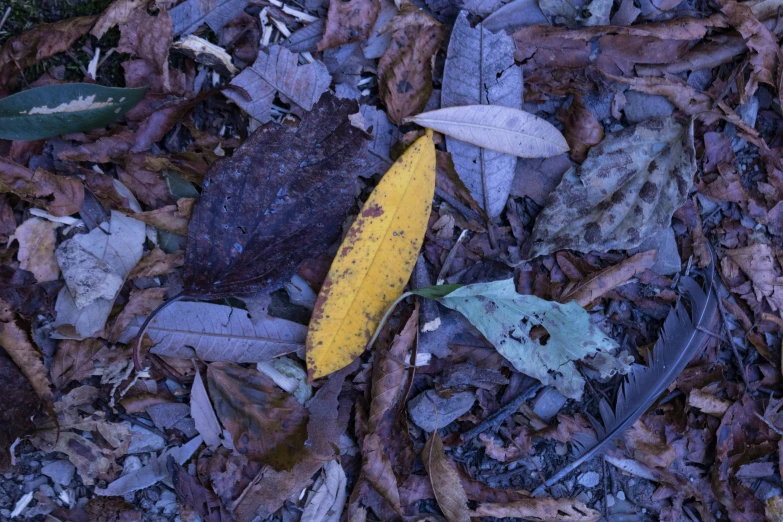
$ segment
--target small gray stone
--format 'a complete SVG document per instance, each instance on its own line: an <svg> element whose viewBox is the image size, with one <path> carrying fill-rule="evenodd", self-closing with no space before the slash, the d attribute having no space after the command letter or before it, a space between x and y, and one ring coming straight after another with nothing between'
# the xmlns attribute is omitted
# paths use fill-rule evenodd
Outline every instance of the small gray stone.
<svg viewBox="0 0 783 522"><path fill-rule="evenodd" d="M440 397L433 389L423 392L409 402L408 409L412 421L426 432L431 432L437 429L445 427L462 415L469 411L475 402L475 395L471 392L463 392L455 394L447 398Z"/></svg>
<svg viewBox="0 0 783 522"><path fill-rule="evenodd" d="M644 241L637 250L640 252L651 250L656 250L655 260L651 270L659 274L664 276L676 273L681 270L681 260L676 241L673 228L668 227Z"/></svg>
<svg viewBox="0 0 783 522"><path fill-rule="evenodd" d="M665 97L658 95L652 95L631 90L625 91L626 104L623 110L629 123L638 123L653 117L666 117L672 114L674 107Z"/></svg>
<svg viewBox="0 0 783 522"><path fill-rule="evenodd" d="M53 488L47 484L42 484L38 489L41 493L50 498L55 498L55 493Z"/></svg>
<svg viewBox="0 0 783 522"><path fill-rule="evenodd" d="M64 460L57 460L46 465L40 470L43 474L51 478L53 482L62 486L68 486L73 478L75 471L75 467L71 462Z"/></svg>
<svg viewBox="0 0 783 522"><path fill-rule="evenodd" d="M540 417L544 421L548 422L557 415L567 401L567 398L555 389L551 387L547 387L539 394L534 403L533 409L534 413Z"/></svg>
<svg viewBox="0 0 783 522"><path fill-rule="evenodd" d="M158 451L166 447L166 442L162 437L143 428L135 425L131 425L130 429L132 433L132 437L129 445L128 454L130 455Z"/></svg>
<svg viewBox="0 0 783 522"><path fill-rule="evenodd" d="M580 475L577 480L579 484L585 487L590 488L597 486L600 481L600 474L594 471L590 471Z"/></svg>
<svg viewBox="0 0 783 522"><path fill-rule="evenodd" d="M33 480L29 481L24 484L24 489L25 493L36 490L40 486L48 483L48 478L44 476L40 476Z"/></svg>
<svg viewBox="0 0 783 522"><path fill-rule="evenodd" d="M130 455L124 460L123 465L122 476L124 476L134 472L143 467L141 460L136 455Z"/></svg>

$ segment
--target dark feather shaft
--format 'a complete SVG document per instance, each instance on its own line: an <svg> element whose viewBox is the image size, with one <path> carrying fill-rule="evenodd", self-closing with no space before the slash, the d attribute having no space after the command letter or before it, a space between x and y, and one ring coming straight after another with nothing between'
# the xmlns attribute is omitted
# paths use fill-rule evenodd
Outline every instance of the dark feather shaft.
<svg viewBox="0 0 783 522"><path fill-rule="evenodd" d="M653 349L649 366L634 366L619 391L614 411L606 401L602 400L599 407L603 424L593 421L598 436L594 444L583 448L577 459L548 479L534 494L542 493L544 488L552 486L583 463L597 455L625 429L639 419L685 368L690 361L702 347L709 336L708 332L713 323L717 310L717 297L713 289L714 263L710 263L705 276L706 293L692 278L682 278L682 284L690 299L692 312L690 316L681 301L672 309L664 323L660 336Z"/></svg>

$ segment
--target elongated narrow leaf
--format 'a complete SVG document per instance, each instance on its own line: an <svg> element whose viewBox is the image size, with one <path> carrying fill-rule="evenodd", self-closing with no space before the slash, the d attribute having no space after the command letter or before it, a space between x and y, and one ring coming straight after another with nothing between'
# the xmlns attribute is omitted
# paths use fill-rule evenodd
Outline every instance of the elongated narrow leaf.
<svg viewBox="0 0 783 522"><path fill-rule="evenodd" d="M413 290L409 293L424 297L428 299L436 300L446 296L456 290L463 287L463 285L457 284L446 284L442 285L436 285Z"/></svg>
<svg viewBox="0 0 783 522"><path fill-rule="evenodd" d="M436 110L414 116L405 120L434 130L452 137L483 148L520 157L548 157L557 155L569 150L564 137L554 126L544 120L524 111L502 106L486 105L467 105Z"/></svg>
<svg viewBox="0 0 783 522"><path fill-rule="evenodd" d="M422 452L422 460L429 476L436 499L444 515L449 522L470 522L470 515L467 504L468 499L461 483L460 478L454 465L445 454L443 443L437 431L433 431Z"/></svg>
<svg viewBox="0 0 783 522"><path fill-rule="evenodd" d="M583 391L584 381L573 362L586 356L613 348L616 344L592 323L586 311L574 302L563 304L547 301L532 295L517 295L513 280L467 285L439 299L440 303L463 314L495 347L517 370L540 380L545 384L554 386L566 397L580 399Z"/></svg>
<svg viewBox="0 0 783 522"><path fill-rule="evenodd" d="M197 302L177 302L165 308L152 319L146 332L156 344L151 351L156 354L185 358L197 357L205 361L227 361L239 363L261 362L302 348L306 332L306 327L280 318L264 317L255 322L251 321L246 311L227 306ZM145 318L137 316L120 338L120 342L128 342L136 336Z"/></svg>
<svg viewBox="0 0 783 522"><path fill-rule="evenodd" d="M131 89L108 87L91 84L73 83L39 87L27 90L0 100L0 138L11 140L37 140L68 133L85 131L103 127L121 118L145 96L146 88Z"/></svg>
<svg viewBox="0 0 783 522"><path fill-rule="evenodd" d="M402 292L415 264L425 233L434 192L436 159L432 133L428 132L426 136L418 139L389 170L372 193L349 230L322 286L311 320L306 346L309 379L321 377L344 367L364 351L386 309Z"/></svg>
<svg viewBox="0 0 783 522"><path fill-rule="evenodd" d="M480 25L472 29L464 10L456 20L450 41L443 76L441 102L442 108L469 105L499 105L517 109L522 109L523 80L521 67L514 65L514 44L512 38L504 32L493 34ZM505 207L514 177L517 160L515 156L484 149L452 137L446 137L447 149L451 154L456 172L468 188L474 198L491 217L498 216Z"/></svg>
<svg viewBox="0 0 783 522"><path fill-rule="evenodd" d="M707 269L704 290L691 278L683 278L681 282L690 299L692 311L690 317L681 300L669 313L651 355L651 362L649 366L638 365L633 367L618 393L614 410L605 399L598 405L603 424L592 418L598 437L593 443L579 447L579 458L548 479L544 485L551 486L582 464L597 454L620 435L626 427L630 426L643 415L646 411L671 384L703 346L707 340L717 312L717 297L713 289L714 266L712 262Z"/></svg>

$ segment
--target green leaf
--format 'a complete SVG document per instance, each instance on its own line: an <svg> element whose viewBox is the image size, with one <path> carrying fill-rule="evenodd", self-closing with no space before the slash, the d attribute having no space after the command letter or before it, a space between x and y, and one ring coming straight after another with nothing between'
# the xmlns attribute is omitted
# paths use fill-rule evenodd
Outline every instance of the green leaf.
<svg viewBox="0 0 783 522"><path fill-rule="evenodd" d="M416 295L427 298L427 299L436 300L448 295L454 291L465 286L458 284L446 284L442 285L431 286L411 291L410 293Z"/></svg>
<svg viewBox="0 0 783 522"><path fill-rule="evenodd" d="M0 100L0 139L19 140L36 140L69 133L85 131L103 127L123 117L125 113L143 99L147 88L117 88L81 83L65 84L44 86L27 90Z"/></svg>
<svg viewBox="0 0 783 522"><path fill-rule="evenodd" d="M517 294L512 279L501 281L467 285L439 299L440 303L463 314L495 347L517 370L556 388L566 397L580 399L583 393L584 381L573 362L600 351L609 351L616 347L616 343L593 324L588 313L575 302L564 304L544 300L535 296Z"/></svg>

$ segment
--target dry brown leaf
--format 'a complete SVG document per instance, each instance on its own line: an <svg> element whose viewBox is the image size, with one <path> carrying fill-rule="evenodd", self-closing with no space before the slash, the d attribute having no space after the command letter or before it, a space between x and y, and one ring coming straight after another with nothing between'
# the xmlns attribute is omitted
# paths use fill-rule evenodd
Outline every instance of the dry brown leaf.
<svg viewBox="0 0 783 522"><path fill-rule="evenodd" d="M653 118L608 136L598 145L591 149L585 162L577 169L569 170L537 219L532 235L530 258L566 249L584 252L635 248L646 238L669 226L673 212L683 205L691 185L696 166L693 138L693 123L673 118Z"/></svg>
<svg viewBox="0 0 783 522"><path fill-rule="evenodd" d="M116 0L101 14L90 33L100 39L108 30L117 25L127 22L135 12L148 4L150 0Z"/></svg>
<svg viewBox="0 0 783 522"><path fill-rule="evenodd" d="M381 8L379 0L330 0L326 25L323 37L316 47L320 51L350 43L366 40L370 35Z"/></svg>
<svg viewBox="0 0 783 522"><path fill-rule="evenodd" d="M270 465L276 469L289 471L306 456L304 443L307 437L307 411L294 397L275 385L273 380L255 369L247 369L232 363L214 362L208 368L209 389L218 417L232 436L237 451L251 459Z"/></svg>
<svg viewBox="0 0 783 522"><path fill-rule="evenodd" d="M154 209L156 209L174 203L174 199L171 195L163 175L159 172L152 171L145 168L146 155L140 154L131 154L127 159L123 169L118 168L118 177L120 181L128 187L139 200Z"/></svg>
<svg viewBox="0 0 783 522"><path fill-rule="evenodd" d="M376 360L373 377L372 399L368 424L368 432L374 432L379 422L386 412L393 408L399 399L400 388L404 382L407 369L405 363L405 358L416 339L418 327L418 309L415 309L403 329L395 338L387 351L380 353L376 353Z"/></svg>
<svg viewBox="0 0 783 522"><path fill-rule="evenodd" d="M709 96L697 90L678 77L666 75L665 77L637 77L627 78L605 74L609 78L623 84L628 85L634 90L648 94L661 95L667 98L670 102L687 115L694 116L711 110L713 101Z"/></svg>
<svg viewBox="0 0 783 522"><path fill-rule="evenodd" d="M559 499L547 498L531 498L503 504L494 504L490 503L480 504L475 511L471 512L471 516L481 516L501 518L518 518L535 520L543 522L597 522L601 517L601 513L588 507L584 503L575 499L563 498Z"/></svg>
<svg viewBox="0 0 783 522"><path fill-rule="evenodd" d="M568 109L562 111L558 118L564 125L564 136L570 149L571 158L580 164L586 158L586 154L589 148L600 143L604 136L604 129L594 114L587 108L581 95L577 93Z"/></svg>
<svg viewBox="0 0 783 522"><path fill-rule="evenodd" d="M761 243L753 243L745 247L725 251L726 257L721 260L721 268L724 274L730 273L732 263L739 267L742 271L752 282L756 300L760 302L766 299L774 310L783 310L783 278L776 266L775 254L771 246Z"/></svg>
<svg viewBox="0 0 783 522"><path fill-rule="evenodd" d="M40 405L40 400L27 379L15 363L6 354L4 350L0 347L0 389L2 393L0 397L0 469L7 469L11 462L10 446L19 438L24 437L35 430L35 425L32 420Z"/></svg>
<svg viewBox="0 0 783 522"><path fill-rule="evenodd" d="M26 332L19 326L12 308L8 303L0 298L0 344L19 367L30 382L35 391L42 400L50 402L53 397L47 376L47 372L42 360L42 356L30 341Z"/></svg>
<svg viewBox="0 0 783 522"><path fill-rule="evenodd" d="M52 24L39 24L29 31L8 39L0 49L0 86L10 86L11 80L21 73L21 71L48 57L66 50L80 37L90 30L97 18L95 15L63 20Z"/></svg>
<svg viewBox="0 0 783 522"><path fill-rule="evenodd" d="M168 254L156 247L140 261L128 275L128 279L133 279L137 277L149 278L161 275L166 275L174 269L184 265L184 251L181 250Z"/></svg>
<svg viewBox="0 0 783 522"><path fill-rule="evenodd" d="M51 221L33 217L27 220L20 225L9 241L16 239L19 244L18 258L21 269L31 271L39 283L58 280L59 276L59 267L54 253L55 243L55 230L59 225Z"/></svg>
<svg viewBox="0 0 783 522"><path fill-rule="evenodd" d="M80 381L90 376L95 369L94 360L98 358L99 352L106 349L104 342L97 339L87 339L82 341L66 340L60 342L52 362L50 373L51 379L56 389L62 389L72 381Z"/></svg>
<svg viewBox="0 0 783 522"><path fill-rule="evenodd" d="M172 20L167 10L161 9L156 16L152 16L143 8L138 8L131 13L124 22L120 23L121 37L117 47L120 52L127 53L137 57L154 73L146 77L143 82L128 80L133 77L128 73L134 69L133 65L136 60L122 63L126 73L126 85L133 87L149 85L153 91L166 92L171 90L168 60L169 56L169 49L173 42Z"/></svg>
<svg viewBox="0 0 783 522"><path fill-rule="evenodd" d="M362 475L373 487L389 504L398 514L402 512L400 500L400 495L397 484L397 480L391 465L389 457L386 453L383 442L378 434L372 433L365 436L362 446L362 453L364 460L362 471Z"/></svg>
<svg viewBox="0 0 783 522"><path fill-rule="evenodd" d="M449 522L470 522L470 515L467 504L468 499L460 481L460 477L454 465L448 458L445 453L442 441L438 433L434 431L427 442L422 451L422 459L430 479L435 496L442 511Z"/></svg>
<svg viewBox="0 0 783 522"><path fill-rule="evenodd" d="M602 270L583 280L566 294L560 297L560 302L575 301L581 306L585 307L608 292L625 283L633 277L647 269L651 268L655 261L656 251L652 250L637 254L624 260L618 264Z"/></svg>
<svg viewBox="0 0 783 522"><path fill-rule="evenodd" d="M119 338L131 323L134 317L139 316L147 316L162 303L168 291L168 288L149 288L145 289L132 291L130 296L128 302L117 317L107 334L107 339L112 343L118 342Z"/></svg>
<svg viewBox="0 0 783 522"><path fill-rule="evenodd" d="M190 220L196 200L191 198L180 198L175 205L169 205L155 210L131 214L133 218L160 229L186 236Z"/></svg>
<svg viewBox="0 0 783 522"><path fill-rule="evenodd" d="M52 214L59 217L74 214L81 209L84 198L84 187L80 180L53 174L41 169L34 172L4 157L0 157L0 192L10 192L34 204L39 204Z"/></svg>
<svg viewBox="0 0 783 522"><path fill-rule="evenodd" d="M433 56L437 51L443 38L443 29L441 25L421 10L407 3L401 13L391 20L385 31L391 34L391 42L378 63L378 72L379 92L386 106L389 119L399 126L403 119L419 112L424 108L432 92L432 68Z"/></svg>
<svg viewBox="0 0 783 522"><path fill-rule="evenodd" d="M732 404L732 402L715 397L715 395L699 389L692 389L688 396L688 406L698 409L703 412L716 417L721 418Z"/></svg>

